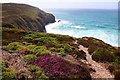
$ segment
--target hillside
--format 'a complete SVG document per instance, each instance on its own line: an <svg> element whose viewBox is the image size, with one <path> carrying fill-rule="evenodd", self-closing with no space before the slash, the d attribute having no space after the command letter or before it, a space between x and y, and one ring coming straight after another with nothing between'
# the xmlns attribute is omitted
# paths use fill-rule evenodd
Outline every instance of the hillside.
<svg viewBox="0 0 120 80"><path fill-rule="evenodd" d="M45 25L47 25L47 24L55 22L55 18L52 14L44 12L45 11L40 10L40 9L29 5L23 4L7 3L3 3L2 6L2 16L0 16L1 19L2 17L2 27L5 27L16 28L28 31L43 32L47 31L45 29Z"/></svg>
<svg viewBox="0 0 120 80"><path fill-rule="evenodd" d="M119 49L112 46L106 43L101 40L91 37L89 37L77 38L66 35L53 34L47 33L44 32L45 29L40 29L45 27L45 25L49 23L54 22L54 20L49 20L53 18L48 18L48 15L44 15L44 17L36 17L39 12L39 10L38 9L27 5L19 4L10 4L11 5L17 8L19 7L22 9L14 10L15 14L10 14L9 9L11 10L13 7L8 8L9 4L8 4L4 4L7 6L7 12L2 17L3 19L2 24L2 29L0 29L0 32L2 32L2 47L1 45L2 51L0 57L2 57L2 61L1 59L0 61L2 72L2 80L24 80L28 79L43 80L73 80L82 80L101 79L108 80L108 78L119 80L120 72L120 53ZM33 24L32 22L29 23L29 19L31 21L31 19L36 21L36 18L40 18L43 22L45 20L44 26L40 27L38 24L38 22ZM17 16L16 13L17 14L23 18L22 11L24 14L26 13L28 14L24 16L30 17L22 21L22 20L15 17L13 16ZM17 19L19 21L18 22L22 23L21 26L16 23ZM38 27L41 32L36 31ZM25 8L26 10L26 5L28 11L24 10ZM10 15L6 18L5 15ZM47 14L49 13L41 12ZM5 6L2 7L6 8ZM35 28L33 27L36 26Z"/></svg>

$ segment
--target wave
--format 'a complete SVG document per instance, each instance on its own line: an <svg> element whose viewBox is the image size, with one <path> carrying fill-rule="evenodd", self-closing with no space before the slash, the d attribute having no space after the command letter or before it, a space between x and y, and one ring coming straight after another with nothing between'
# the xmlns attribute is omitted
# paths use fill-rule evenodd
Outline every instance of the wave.
<svg viewBox="0 0 120 80"><path fill-rule="evenodd" d="M79 26L75 26L71 25L74 24L70 22L65 20L60 20L60 22L58 18L55 23L50 24L46 26L46 31L49 33L59 34L72 36L77 38L84 37L94 37L98 39L100 39L107 43L112 45L113 46L118 46L118 39L117 32L105 31L107 30L101 29L96 29L92 30L86 29L80 29L83 28L87 28L83 26L81 26L77 25Z"/></svg>
<svg viewBox="0 0 120 80"><path fill-rule="evenodd" d="M82 29L87 28L83 26L67 26L65 27L71 28Z"/></svg>

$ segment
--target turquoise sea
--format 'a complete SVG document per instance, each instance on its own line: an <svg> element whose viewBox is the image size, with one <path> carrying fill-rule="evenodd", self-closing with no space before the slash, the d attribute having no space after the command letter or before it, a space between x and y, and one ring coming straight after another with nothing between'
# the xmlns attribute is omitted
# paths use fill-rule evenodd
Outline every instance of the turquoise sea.
<svg viewBox="0 0 120 80"><path fill-rule="evenodd" d="M118 14L117 10L97 10L83 9L85 10L81 9L77 9L71 10L73 9L65 10L59 10L55 9L53 10L48 10L48 12L50 12L55 15L56 19L56 22L48 25L46 27L47 32L50 33L61 34L68 35L79 38L80 37L94 37L98 39L100 39L107 43L112 45L113 46L118 46Z"/></svg>

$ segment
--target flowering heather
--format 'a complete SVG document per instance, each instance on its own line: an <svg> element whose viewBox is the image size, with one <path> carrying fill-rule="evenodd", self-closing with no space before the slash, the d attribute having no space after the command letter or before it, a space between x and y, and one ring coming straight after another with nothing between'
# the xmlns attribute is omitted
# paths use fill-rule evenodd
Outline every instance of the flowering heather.
<svg viewBox="0 0 120 80"><path fill-rule="evenodd" d="M41 56L32 64L39 66L46 74L47 75L52 78L75 78L86 79L90 79L91 78L89 72L79 65L73 64L69 62L55 56L45 55Z"/></svg>

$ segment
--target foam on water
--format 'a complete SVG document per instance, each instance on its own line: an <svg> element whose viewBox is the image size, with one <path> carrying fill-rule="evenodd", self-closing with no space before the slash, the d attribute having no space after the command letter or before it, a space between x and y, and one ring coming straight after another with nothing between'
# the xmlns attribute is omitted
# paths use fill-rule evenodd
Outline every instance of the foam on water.
<svg viewBox="0 0 120 80"><path fill-rule="evenodd" d="M47 25L46 28L47 32L50 33L60 34L64 35L68 35L79 38L82 37L94 37L98 39L100 39L107 43L112 45L113 46L118 46L118 36L117 36L114 34L113 33L113 32L108 31L107 31L103 29L87 29L87 27L78 25L74 25L73 23L69 21L63 20L60 19L60 22L59 19L57 20L55 21L57 22ZM117 32L117 31L118 30L114 31L114 33L118 33Z"/></svg>

